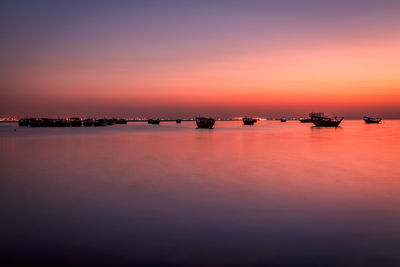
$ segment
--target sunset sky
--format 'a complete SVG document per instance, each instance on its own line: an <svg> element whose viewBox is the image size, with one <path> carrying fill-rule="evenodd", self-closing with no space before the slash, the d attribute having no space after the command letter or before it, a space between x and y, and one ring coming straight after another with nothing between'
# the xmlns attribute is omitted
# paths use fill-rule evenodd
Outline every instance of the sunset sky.
<svg viewBox="0 0 400 267"><path fill-rule="evenodd" d="M241 116L285 117L306 115L311 111L322 111L351 118L359 118L365 115L400 118L400 1L339 1L299 1L161 1L0 1L0 116L125 116L129 117L152 116L169 118L207 115L220 117Z"/></svg>

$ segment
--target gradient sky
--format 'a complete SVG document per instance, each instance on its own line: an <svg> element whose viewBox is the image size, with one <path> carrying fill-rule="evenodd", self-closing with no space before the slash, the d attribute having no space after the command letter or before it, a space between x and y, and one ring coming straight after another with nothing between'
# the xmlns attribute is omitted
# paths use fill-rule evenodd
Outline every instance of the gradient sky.
<svg viewBox="0 0 400 267"><path fill-rule="evenodd" d="M311 111L324 111L329 114L343 115L349 118L359 118L364 115L400 118L400 1L339 1L300 1L188 1L3 1L0 6L0 116L126 116L189 117L201 114L220 117L241 116L285 117L306 115Z"/></svg>

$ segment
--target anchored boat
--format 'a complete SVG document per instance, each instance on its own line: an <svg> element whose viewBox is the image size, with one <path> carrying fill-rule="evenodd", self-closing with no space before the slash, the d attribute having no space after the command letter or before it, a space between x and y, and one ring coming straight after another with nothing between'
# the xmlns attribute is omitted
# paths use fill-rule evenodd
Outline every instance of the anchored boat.
<svg viewBox="0 0 400 267"><path fill-rule="evenodd" d="M341 122L344 118L345 117L341 117L339 120L337 117L332 118L326 117L318 117L316 116L312 118L314 125L318 127L338 127Z"/></svg>
<svg viewBox="0 0 400 267"><path fill-rule="evenodd" d="M148 120L148 124L160 124L160 119L156 118L157 119L150 119Z"/></svg>
<svg viewBox="0 0 400 267"><path fill-rule="evenodd" d="M213 118L197 117L196 119L196 123L199 129L200 128L205 128L212 129L215 123L215 120Z"/></svg>
<svg viewBox="0 0 400 267"><path fill-rule="evenodd" d="M366 124L367 123L381 123L379 122L383 119L381 118L376 118L364 116L363 118Z"/></svg>
<svg viewBox="0 0 400 267"><path fill-rule="evenodd" d="M253 124L257 122L257 121L256 119L250 118L243 118L242 120L245 126L246 125L255 125Z"/></svg>

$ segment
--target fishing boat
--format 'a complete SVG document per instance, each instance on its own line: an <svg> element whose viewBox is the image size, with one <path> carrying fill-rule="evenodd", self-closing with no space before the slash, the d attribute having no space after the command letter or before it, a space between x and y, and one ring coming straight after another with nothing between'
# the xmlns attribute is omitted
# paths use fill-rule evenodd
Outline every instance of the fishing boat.
<svg viewBox="0 0 400 267"><path fill-rule="evenodd" d="M253 124L257 122L257 121L256 119L245 117L246 118L242 118L243 124L246 125L255 125Z"/></svg>
<svg viewBox="0 0 400 267"><path fill-rule="evenodd" d="M98 119L94 121L93 125L96 126L106 126L107 124L107 120L105 119Z"/></svg>
<svg viewBox="0 0 400 267"><path fill-rule="evenodd" d="M283 118L281 118L280 121L282 122L286 122L287 120Z"/></svg>
<svg viewBox="0 0 400 267"><path fill-rule="evenodd" d="M88 118L84 120L83 121L83 126L86 127L90 127L94 125L94 123L93 119L89 118Z"/></svg>
<svg viewBox="0 0 400 267"><path fill-rule="evenodd" d="M74 127L81 127L82 125L82 120L79 118L73 117L75 118L69 118L70 125Z"/></svg>
<svg viewBox="0 0 400 267"><path fill-rule="evenodd" d="M212 129L215 123L215 120L212 118L198 117L194 120L196 120L196 125L197 123L198 128L205 128Z"/></svg>
<svg viewBox="0 0 400 267"><path fill-rule="evenodd" d="M183 121L181 119L177 119L176 122L178 124L179 124Z"/></svg>
<svg viewBox="0 0 400 267"><path fill-rule="evenodd" d="M301 118L298 120L302 123L311 123L313 122L313 118L316 117L324 117L324 113L322 112L312 112L310 113L309 114L309 118Z"/></svg>
<svg viewBox="0 0 400 267"><path fill-rule="evenodd" d="M148 120L148 124L160 124L160 119L156 118L157 119L150 119Z"/></svg>
<svg viewBox="0 0 400 267"><path fill-rule="evenodd" d="M341 117L340 119L336 117L332 118L326 117L320 117L316 116L312 118L314 125L318 127L338 127L341 122L344 118L345 117Z"/></svg>
<svg viewBox="0 0 400 267"><path fill-rule="evenodd" d="M364 116L363 118L366 124L367 123L381 123L379 122L383 119L381 118L376 118Z"/></svg>
<svg viewBox="0 0 400 267"><path fill-rule="evenodd" d="M127 120L122 118L118 119L115 121L115 124L127 124Z"/></svg>
<svg viewBox="0 0 400 267"><path fill-rule="evenodd" d="M20 118L18 122L19 126L29 126L29 119L27 118Z"/></svg>

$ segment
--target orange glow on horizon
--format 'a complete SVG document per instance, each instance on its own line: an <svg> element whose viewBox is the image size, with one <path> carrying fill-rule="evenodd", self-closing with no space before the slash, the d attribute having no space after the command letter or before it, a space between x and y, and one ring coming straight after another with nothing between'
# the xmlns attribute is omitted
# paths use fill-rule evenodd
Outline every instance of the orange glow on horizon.
<svg viewBox="0 0 400 267"><path fill-rule="evenodd" d="M307 46L299 40L290 41L282 47L266 48L261 45L248 44L244 41L225 54L218 54L213 57L209 54L205 56L192 47L186 47L185 56L174 58L161 53L154 56L140 57L136 60L124 51L113 51L103 56L96 51L87 54L59 55L55 58L47 56L36 58L32 66L21 66L18 71L12 70L6 71L4 85L14 89L9 92L1 92L3 99L14 99L14 95L19 93L32 102L47 101L59 106L68 105L83 105L90 102L93 107L98 103L98 109L105 105L117 107L122 106L127 109L131 106L152 108L158 106L164 109L177 107L218 109L225 108L234 112L235 107L248 108L276 108L294 110L296 106L307 107L326 107L350 111L354 109L362 110L372 106L376 109L390 107L396 114L400 114L400 38L394 37L391 33L376 39L372 36L352 39L319 40L314 37ZM21 106L28 105L22 100L18 100ZM57 61L65 64L56 65Z"/></svg>

